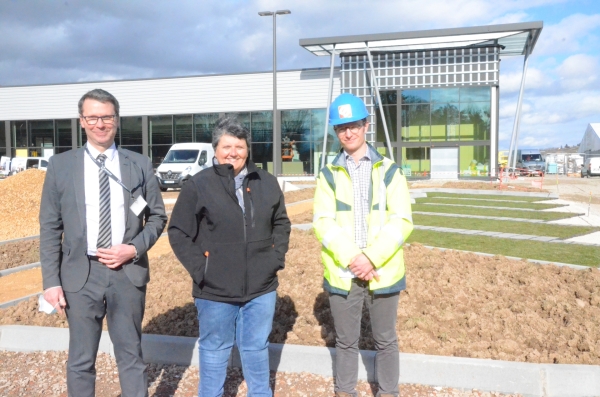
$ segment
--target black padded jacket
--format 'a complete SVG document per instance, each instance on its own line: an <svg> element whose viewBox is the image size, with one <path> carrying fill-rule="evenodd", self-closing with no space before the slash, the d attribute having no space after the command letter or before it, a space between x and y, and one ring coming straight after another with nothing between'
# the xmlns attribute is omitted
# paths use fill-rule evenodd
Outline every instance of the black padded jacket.
<svg viewBox="0 0 600 397"><path fill-rule="evenodd" d="M210 167L193 176L183 187L173 210L168 228L169 241L176 256L193 278L193 297L224 302L245 302L275 290L278 285L277 272L283 268L288 247L291 225L286 212L283 195L275 177L248 161L247 165L248 173L243 181L244 213L235 194L233 167L228 164Z"/></svg>

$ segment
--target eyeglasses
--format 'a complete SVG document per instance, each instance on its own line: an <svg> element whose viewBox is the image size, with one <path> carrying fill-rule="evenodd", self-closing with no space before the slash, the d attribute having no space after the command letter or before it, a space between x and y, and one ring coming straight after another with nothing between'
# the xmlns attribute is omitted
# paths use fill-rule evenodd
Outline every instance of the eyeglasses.
<svg viewBox="0 0 600 397"><path fill-rule="evenodd" d="M358 134L365 124L363 123L359 123L355 124L347 125L348 124L342 125L334 126L334 130L337 134L345 132L349 129L352 134Z"/></svg>
<svg viewBox="0 0 600 397"><path fill-rule="evenodd" d="M117 115L112 115L108 116L100 116L102 117L94 116L82 116L86 123L90 125L95 125L101 119L104 124L113 124L115 120L116 116Z"/></svg>

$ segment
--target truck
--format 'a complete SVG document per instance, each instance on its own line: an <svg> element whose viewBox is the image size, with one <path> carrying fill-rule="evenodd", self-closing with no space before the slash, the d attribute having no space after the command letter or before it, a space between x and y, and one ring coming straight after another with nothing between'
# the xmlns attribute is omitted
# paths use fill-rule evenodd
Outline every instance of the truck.
<svg viewBox="0 0 600 397"><path fill-rule="evenodd" d="M166 191L170 188L180 188L195 174L204 169L212 166L212 159L214 156L214 150L211 144L207 143L179 143L171 146L166 156L156 170L156 175L159 185L161 191Z"/></svg>
<svg viewBox="0 0 600 397"><path fill-rule="evenodd" d="M581 177L583 178L585 177L600 176L600 154L593 156L587 156L585 160L581 169Z"/></svg>
<svg viewBox="0 0 600 397"><path fill-rule="evenodd" d="M543 176L545 172L546 168L546 164L542 155L539 149L522 149L517 151L517 161L516 166L520 175L535 176Z"/></svg>

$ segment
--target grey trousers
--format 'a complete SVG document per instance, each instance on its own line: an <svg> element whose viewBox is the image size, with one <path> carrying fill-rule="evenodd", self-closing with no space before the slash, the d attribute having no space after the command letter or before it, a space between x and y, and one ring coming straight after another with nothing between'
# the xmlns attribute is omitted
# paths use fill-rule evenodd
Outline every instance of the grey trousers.
<svg viewBox="0 0 600 397"><path fill-rule="evenodd" d="M358 373L358 349L363 303L367 305L369 311L372 331L376 349L375 368L376 380L380 386L377 395L384 394L399 395L398 383L399 379L399 354L396 330L397 310L399 299L399 293L380 295L369 294L368 283L354 279L349 295L330 294L329 299L336 332L335 391L348 393L353 396L357 396L356 388Z"/></svg>
<svg viewBox="0 0 600 397"><path fill-rule="evenodd" d="M95 260L90 260L90 274L84 287L78 292L65 292L67 307L66 311L69 325L70 336L67 369L67 381L68 395L74 397L95 397L95 385L96 375L95 364L102 328L102 319L106 316L109 333L114 349L122 392L122 397L148 397L146 365L143 361L141 346L142 320L144 312L146 287L136 288L128 278L122 268L113 271Z"/></svg>

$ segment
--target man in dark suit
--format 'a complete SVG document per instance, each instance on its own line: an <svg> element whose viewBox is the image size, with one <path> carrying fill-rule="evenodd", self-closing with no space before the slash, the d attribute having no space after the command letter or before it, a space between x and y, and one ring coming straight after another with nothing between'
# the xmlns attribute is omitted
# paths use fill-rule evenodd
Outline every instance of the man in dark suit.
<svg viewBox="0 0 600 397"><path fill-rule="evenodd" d="M109 333L114 346L123 397L148 396L146 366L143 361L141 346L142 319L144 314L146 285L149 280L149 267L147 252L161 235L167 220L163 202L151 163L147 157L121 148L117 149L114 142L119 123L119 103L113 95L101 89L95 89L83 95L79 102L80 122L86 133L88 143L83 147L50 157L43 189L40 213L40 249L45 299L61 313L66 312L70 330L69 355L67 365L67 383L69 396L95 396L95 362L102 329L102 321L106 315Z"/></svg>

